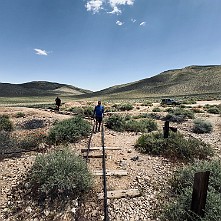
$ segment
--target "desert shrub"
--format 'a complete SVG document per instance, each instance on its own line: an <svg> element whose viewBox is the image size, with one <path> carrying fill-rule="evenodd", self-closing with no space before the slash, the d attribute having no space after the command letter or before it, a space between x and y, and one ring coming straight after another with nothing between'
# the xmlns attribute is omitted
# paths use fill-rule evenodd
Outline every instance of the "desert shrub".
<svg viewBox="0 0 221 221"><path fill-rule="evenodd" d="M152 112L161 112L161 109L158 107L156 107L152 109Z"/></svg>
<svg viewBox="0 0 221 221"><path fill-rule="evenodd" d="M184 104L196 104L196 100L194 99L184 99L184 101L183 99L181 103Z"/></svg>
<svg viewBox="0 0 221 221"><path fill-rule="evenodd" d="M51 142L55 143L68 142L75 142L84 137L89 135L91 129L91 125L86 121L80 117L73 117L75 118L68 119L57 123L54 127L49 130L48 141Z"/></svg>
<svg viewBox="0 0 221 221"><path fill-rule="evenodd" d="M119 115L115 115L117 114L110 116L106 121L106 127L113 130L121 132L122 130L123 132L125 127L125 123L126 123L124 118Z"/></svg>
<svg viewBox="0 0 221 221"><path fill-rule="evenodd" d="M125 121L131 120L132 117L130 116L132 115L126 114L124 117Z"/></svg>
<svg viewBox="0 0 221 221"><path fill-rule="evenodd" d="M117 111L128 111L133 109L133 105L128 103L126 104L119 104L121 105L117 104L114 104L112 107L116 108Z"/></svg>
<svg viewBox="0 0 221 221"><path fill-rule="evenodd" d="M150 101L145 101L140 105L143 106L153 106L152 102Z"/></svg>
<svg viewBox="0 0 221 221"><path fill-rule="evenodd" d="M146 119L144 120L137 121L135 120L131 120L127 122L126 122L125 126L125 130L127 131L140 132L150 132L157 129L157 125L156 122L151 119Z"/></svg>
<svg viewBox="0 0 221 221"><path fill-rule="evenodd" d="M15 117L18 118L20 118L25 117L25 113L21 112L17 112L19 113L16 113Z"/></svg>
<svg viewBox="0 0 221 221"><path fill-rule="evenodd" d="M142 113L138 115L135 115L131 118L136 119L145 118L149 118L149 114L147 113Z"/></svg>
<svg viewBox="0 0 221 221"><path fill-rule="evenodd" d="M71 152L66 149L58 151L45 155L39 155L36 159L31 170L30 179L31 186L34 193L36 196L36 193L40 195L44 194L51 198L72 196L72 197L76 198L81 195L86 193L90 190L92 183L92 177L87 168L86 162L82 158Z"/></svg>
<svg viewBox="0 0 221 221"><path fill-rule="evenodd" d="M161 118L161 116L155 112L151 112L153 113L149 113L148 116L148 117L153 119L160 120Z"/></svg>
<svg viewBox="0 0 221 221"><path fill-rule="evenodd" d="M37 148L39 145L40 144L45 142L46 140L46 134L41 132L37 132L35 133L31 133L24 137L21 138L23 139L19 139L17 140L18 146L19 147L23 149L30 149Z"/></svg>
<svg viewBox="0 0 221 221"><path fill-rule="evenodd" d="M83 116L84 112L84 111L82 107L72 107L67 110L74 113L77 115Z"/></svg>
<svg viewBox="0 0 221 221"><path fill-rule="evenodd" d="M1 115L0 118L0 131L5 130L3 131L7 131L9 132L13 130L13 125L8 116L6 115Z"/></svg>
<svg viewBox="0 0 221 221"><path fill-rule="evenodd" d="M91 106L87 106L83 108L83 112L84 116L89 117L93 117L94 113L94 108Z"/></svg>
<svg viewBox="0 0 221 221"><path fill-rule="evenodd" d="M172 188L172 192L175 194L172 198L168 206L166 206L163 215L163 220L171 220L176 221L185 220L189 220L193 215L190 210L191 204L192 194L192 190L194 178L194 174L198 172L206 171L210 171L209 186L207 196L207 200L205 210L205 217L196 219L196 217L190 220L213 221L221 220L221 196L220 198L221 190L220 186L221 180L221 166L220 161L200 161L202 162L197 162L187 167L180 169L174 173L173 177L170 183Z"/></svg>
<svg viewBox="0 0 221 221"><path fill-rule="evenodd" d="M169 138L165 139L163 138L163 134L159 132L155 133L147 134L145 134L138 138L137 143L136 141L135 148L142 153L146 153L154 155L160 155L173 159L179 159L185 161L192 161L195 159L206 159L211 156L213 155L213 151L210 145L203 142L194 138L190 138L186 139L182 134L178 133L170 133L170 134Z"/></svg>
<svg viewBox="0 0 221 221"><path fill-rule="evenodd" d="M191 108L191 110L195 113L204 113L204 111L202 109L198 108Z"/></svg>
<svg viewBox="0 0 221 221"><path fill-rule="evenodd" d="M201 119L197 119L193 121L194 125L193 128L193 132L196 133L200 133L198 134L204 133L208 133L212 132L213 128L211 123L208 121L206 121Z"/></svg>
<svg viewBox="0 0 221 221"><path fill-rule="evenodd" d="M166 115L165 120L168 120L174 122L180 123L188 119L189 117L189 119L193 119L194 118L194 114L193 111L180 108L175 108L177 109L170 109L168 114Z"/></svg>
<svg viewBox="0 0 221 221"><path fill-rule="evenodd" d="M32 120L25 121L22 126L22 128L30 130L28 129L36 129L45 127L45 125L44 120L40 119L30 119Z"/></svg>
<svg viewBox="0 0 221 221"><path fill-rule="evenodd" d="M209 107L207 110L208 113L216 114L220 114L221 112L221 110L216 106L212 106L214 107Z"/></svg>
<svg viewBox="0 0 221 221"><path fill-rule="evenodd" d="M13 138L9 132L3 130L1 131L0 132L0 152L4 152L8 150L7 149L18 146L16 145L17 143L15 139Z"/></svg>

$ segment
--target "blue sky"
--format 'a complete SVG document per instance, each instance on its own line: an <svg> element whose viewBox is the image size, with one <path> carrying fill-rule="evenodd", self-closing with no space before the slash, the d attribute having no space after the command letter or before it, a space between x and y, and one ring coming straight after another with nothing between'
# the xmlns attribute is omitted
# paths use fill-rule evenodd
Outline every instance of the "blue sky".
<svg viewBox="0 0 221 221"><path fill-rule="evenodd" d="M163 71L194 65L200 65L221 64L221 0L215 0L0 0L0 82L7 83L20 83L43 80L47 81L70 84L78 87L95 91L119 84L127 83L153 76Z"/></svg>

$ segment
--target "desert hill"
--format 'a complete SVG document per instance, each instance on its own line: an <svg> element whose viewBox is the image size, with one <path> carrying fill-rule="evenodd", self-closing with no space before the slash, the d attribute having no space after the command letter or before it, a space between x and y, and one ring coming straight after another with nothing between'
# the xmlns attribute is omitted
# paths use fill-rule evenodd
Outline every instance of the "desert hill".
<svg viewBox="0 0 221 221"><path fill-rule="evenodd" d="M65 96L72 95L78 95L91 92L91 91L79 88L69 85L43 81L32 81L34 82L29 82L21 84L0 83L0 97L5 97L34 96L46 96L67 95Z"/></svg>
<svg viewBox="0 0 221 221"><path fill-rule="evenodd" d="M75 96L79 98L104 97L111 98L136 98L149 97L172 96L197 95L202 94L221 94L221 65L211 65L209 66L191 66L180 69L170 70L161 73L155 76L126 84L118 85L95 92L79 88L69 85L50 82L42 81L36 81L20 84L0 83L0 97L45 96Z"/></svg>
<svg viewBox="0 0 221 221"><path fill-rule="evenodd" d="M221 65L212 65L210 66L192 66L186 67L182 69L169 70L161 73L155 76L134 82L126 84L114 86L100 91L83 95L80 95L80 97L88 97L103 96L123 98L128 97L140 97L153 96L151 97L160 96L166 96L189 95L211 93L221 93Z"/></svg>

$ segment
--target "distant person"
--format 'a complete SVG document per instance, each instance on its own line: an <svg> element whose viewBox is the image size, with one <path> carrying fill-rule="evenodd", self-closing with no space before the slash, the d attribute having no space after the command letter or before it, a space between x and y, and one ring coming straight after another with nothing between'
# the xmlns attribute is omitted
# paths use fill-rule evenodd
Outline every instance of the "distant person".
<svg viewBox="0 0 221 221"><path fill-rule="evenodd" d="M61 105L61 100L58 96L55 100L56 106L56 110L57 108L58 112Z"/></svg>
<svg viewBox="0 0 221 221"><path fill-rule="evenodd" d="M96 121L96 127L95 132L97 132L97 128L98 126L98 131L100 131L100 128L103 117L104 111L104 106L101 105L101 101L98 101L98 105L96 106L95 106L94 110L94 114Z"/></svg>

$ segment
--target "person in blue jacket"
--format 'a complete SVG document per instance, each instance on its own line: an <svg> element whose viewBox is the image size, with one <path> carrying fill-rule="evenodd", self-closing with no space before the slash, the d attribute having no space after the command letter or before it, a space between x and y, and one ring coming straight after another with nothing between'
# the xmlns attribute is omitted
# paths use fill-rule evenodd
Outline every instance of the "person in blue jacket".
<svg viewBox="0 0 221 221"><path fill-rule="evenodd" d="M98 131L100 131L100 128L103 117L104 111L104 107L105 106L101 105L101 101L98 101L98 105L96 106L95 106L94 110L94 114L96 121L96 127L95 132L97 132L97 128L98 126Z"/></svg>

